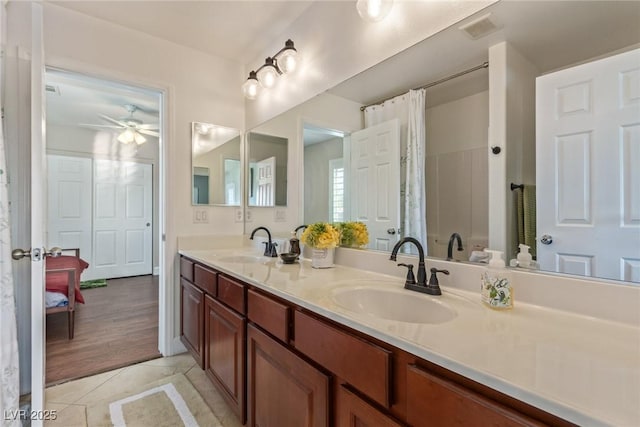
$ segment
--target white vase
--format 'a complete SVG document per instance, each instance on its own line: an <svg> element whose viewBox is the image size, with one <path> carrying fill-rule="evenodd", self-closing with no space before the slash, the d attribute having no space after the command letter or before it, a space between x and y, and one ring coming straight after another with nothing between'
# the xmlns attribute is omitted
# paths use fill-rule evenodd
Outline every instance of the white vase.
<svg viewBox="0 0 640 427"><path fill-rule="evenodd" d="M323 249L312 248L311 259L313 268L329 268L334 266L334 258L335 248Z"/></svg>

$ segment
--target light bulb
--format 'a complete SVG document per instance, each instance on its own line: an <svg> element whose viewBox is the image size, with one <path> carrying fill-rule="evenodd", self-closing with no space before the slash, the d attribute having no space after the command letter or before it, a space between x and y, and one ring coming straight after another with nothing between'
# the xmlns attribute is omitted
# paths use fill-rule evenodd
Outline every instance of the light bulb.
<svg viewBox="0 0 640 427"><path fill-rule="evenodd" d="M390 11L394 0L358 0L356 5L358 12L362 19L371 22L378 22L382 20Z"/></svg>
<svg viewBox="0 0 640 427"><path fill-rule="evenodd" d="M137 132L135 132L134 135L134 139L137 145L140 145L146 142L146 138L141 134Z"/></svg>
<svg viewBox="0 0 640 427"><path fill-rule="evenodd" d="M128 144L134 141L134 134L132 130L131 129L127 129L121 133L118 137L117 140L122 143L127 144Z"/></svg>
<svg viewBox="0 0 640 427"><path fill-rule="evenodd" d="M288 39L285 43L285 48L277 54L275 58L277 63L278 68L284 73L289 73L295 71L298 62L297 51L294 46L294 42Z"/></svg>
<svg viewBox="0 0 640 427"><path fill-rule="evenodd" d="M270 58L266 58L265 63L257 72L257 78L261 86L265 88L271 88L275 85L278 76L278 72L273 63L273 59L269 57Z"/></svg>
<svg viewBox="0 0 640 427"><path fill-rule="evenodd" d="M255 71L251 71L249 77L245 82L242 87L243 92L244 96L248 99L253 100L257 97L259 90L259 85Z"/></svg>

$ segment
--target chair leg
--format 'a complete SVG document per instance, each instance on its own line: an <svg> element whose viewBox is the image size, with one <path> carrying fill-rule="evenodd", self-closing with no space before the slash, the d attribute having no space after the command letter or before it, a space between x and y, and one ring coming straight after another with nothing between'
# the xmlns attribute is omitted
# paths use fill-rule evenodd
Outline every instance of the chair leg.
<svg viewBox="0 0 640 427"><path fill-rule="evenodd" d="M69 339L73 339L74 337L74 327L75 311L69 311L68 314L68 331Z"/></svg>

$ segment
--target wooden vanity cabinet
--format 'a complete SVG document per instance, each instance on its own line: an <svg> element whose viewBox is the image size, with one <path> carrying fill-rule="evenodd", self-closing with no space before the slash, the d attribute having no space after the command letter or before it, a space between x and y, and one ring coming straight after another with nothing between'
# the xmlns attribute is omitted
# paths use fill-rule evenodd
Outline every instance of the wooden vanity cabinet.
<svg viewBox="0 0 640 427"><path fill-rule="evenodd" d="M359 397L348 385L342 384L336 388L335 405L336 427L364 427L368 426L389 427L403 427L407 425L401 423L374 406L363 398Z"/></svg>
<svg viewBox="0 0 640 427"><path fill-rule="evenodd" d="M243 424L245 420L245 339L246 321L245 317L228 308L207 294L205 298L204 346L205 350L204 361L204 369L209 378L218 386L227 402L234 409Z"/></svg>
<svg viewBox="0 0 640 427"><path fill-rule="evenodd" d="M200 367L203 367L203 315L204 293L199 289L185 279L181 278L180 299L181 307L180 337L182 342L198 363Z"/></svg>
<svg viewBox="0 0 640 427"><path fill-rule="evenodd" d="M407 365L407 422L413 427L442 426L467 426L477 424L481 419L483 425L506 427L539 426L546 425L463 386L454 382L436 375L417 365Z"/></svg>
<svg viewBox="0 0 640 427"><path fill-rule="evenodd" d="M249 324L247 328L247 358L248 376L247 397L248 427L283 427L287 426L304 427L326 427L330 425L329 414L329 390L330 380L328 376L317 369L277 341L258 329L255 325Z"/></svg>
<svg viewBox="0 0 640 427"><path fill-rule="evenodd" d="M252 427L310 427L334 425L338 427L461 426L474 425L511 426L571 426L571 423L365 334L335 322L267 292L183 258L181 262L181 338L242 421Z"/></svg>

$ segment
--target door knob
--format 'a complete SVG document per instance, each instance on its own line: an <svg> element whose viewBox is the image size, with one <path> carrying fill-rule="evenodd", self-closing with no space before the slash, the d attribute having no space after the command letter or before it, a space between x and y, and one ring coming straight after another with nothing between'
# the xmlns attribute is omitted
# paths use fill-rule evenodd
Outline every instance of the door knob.
<svg viewBox="0 0 640 427"><path fill-rule="evenodd" d="M396 230L393 228L389 228L388 230L387 228L387 233L391 235L395 235L396 234Z"/></svg>
<svg viewBox="0 0 640 427"><path fill-rule="evenodd" d="M39 248L25 250L17 248L12 251L12 258L15 260L20 260L26 257L31 258L35 261L39 261L42 253ZM44 254L45 256L56 257L60 256L62 253L62 249L58 247L53 247L48 251L45 250Z"/></svg>
<svg viewBox="0 0 640 427"><path fill-rule="evenodd" d="M553 241L553 239L551 235L545 234L541 236L540 242L545 245L548 245L552 243Z"/></svg>
<svg viewBox="0 0 640 427"><path fill-rule="evenodd" d="M30 258L31 256L31 249L25 250L17 248L19 249L14 249L12 252L12 258L15 260L20 260L26 257Z"/></svg>

